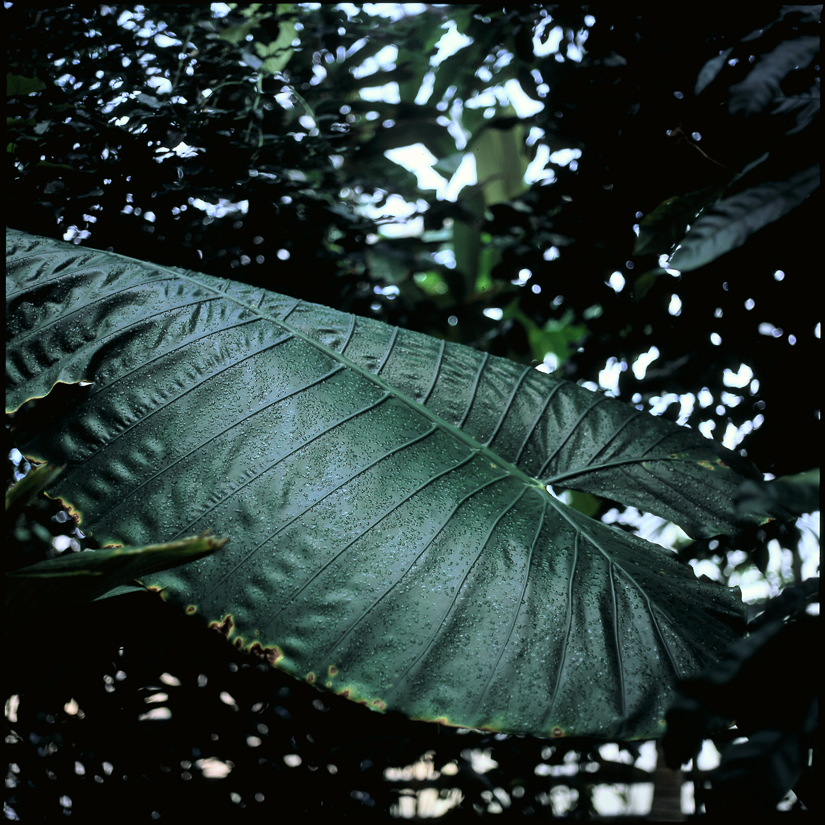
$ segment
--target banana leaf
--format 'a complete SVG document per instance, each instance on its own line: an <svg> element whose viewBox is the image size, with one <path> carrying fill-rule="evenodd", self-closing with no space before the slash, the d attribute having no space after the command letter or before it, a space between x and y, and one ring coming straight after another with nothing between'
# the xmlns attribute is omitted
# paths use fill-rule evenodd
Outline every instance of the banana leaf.
<svg viewBox="0 0 825 825"><path fill-rule="evenodd" d="M15 411L15 437L24 456L67 466L47 492L63 500L101 543L145 544L172 541L208 530L231 539L221 552L174 569L143 576L142 581L217 627L235 644L295 676L371 707L447 724L550 737L644 738L661 735L676 680L694 676L742 632L744 612L738 592L694 575L673 553L575 511L548 492L548 484L608 497L672 519L696 537L731 533L759 518L735 511L732 498L743 479L762 477L749 462L696 433L534 369L453 344L238 283L11 231L7 233L7 411ZM25 416L25 402L85 381L82 391L61 403L39 402L47 414Z"/></svg>

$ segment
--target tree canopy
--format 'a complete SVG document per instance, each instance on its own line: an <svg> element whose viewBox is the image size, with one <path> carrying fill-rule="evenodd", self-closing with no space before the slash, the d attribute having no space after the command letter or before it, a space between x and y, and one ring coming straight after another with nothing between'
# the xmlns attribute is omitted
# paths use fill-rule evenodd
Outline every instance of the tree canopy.
<svg viewBox="0 0 825 825"><path fill-rule="evenodd" d="M817 209L818 15L806 7L731 9L714 16L690 15L670 34L667 10L603 9L597 22L586 6L549 8L434 7L393 21L337 7L240 6L217 18L206 6L104 6L86 11L41 10L33 16L16 5L10 9L10 186L6 193L17 228L42 234L77 233L76 239L147 259L226 276L398 323L528 361L552 353L568 377L596 382L607 352L623 366L617 391L629 401L706 388L715 399L709 410L695 404L685 423L713 420L716 437L761 413L763 425L746 434L743 446L760 467L781 474L801 469L816 426L814 407L784 387L805 385L803 348L813 343L817 319L806 294L807 243ZM697 252L681 278L664 274L659 265L700 209L788 180L788 204L771 212L758 232L744 220L734 249ZM463 188L456 201L437 201L384 152L422 143L446 177L467 154L475 157L479 184ZM424 230L394 239L376 232L376 221L350 208L367 200L378 208L395 194L417 207ZM748 397L734 407L723 404L725 370L739 376L742 362L755 370ZM465 37L466 45L434 67L429 62L448 27ZM541 110L519 118L506 95L513 83ZM398 101L365 100L359 92L396 83ZM545 160L540 181L528 188L520 178L531 157ZM659 358L640 379L629 368L654 346ZM759 445L790 428L798 437L780 451ZM581 156L562 165L565 148ZM452 250L454 263L433 253Z"/></svg>

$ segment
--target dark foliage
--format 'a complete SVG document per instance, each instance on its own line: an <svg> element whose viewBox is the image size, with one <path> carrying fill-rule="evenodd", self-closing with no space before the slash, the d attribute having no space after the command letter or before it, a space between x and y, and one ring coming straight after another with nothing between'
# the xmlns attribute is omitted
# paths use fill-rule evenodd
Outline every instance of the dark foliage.
<svg viewBox="0 0 825 825"><path fill-rule="evenodd" d="M736 720L738 732L748 740L728 744L723 750L720 764L710 775L710 786L702 795L708 814L721 817L740 816L756 817L773 808L792 787L810 812L820 809L819 792L809 754L817 750L815 738L818 725L818 665L811 654L819 634L819 618L804 612L810 604L818 602L819 578L789 587L766 605L764 611L749 624L749 636L730 648L726 656L699 678L683 684L682 694L668 713L668 731L664 744L667 760L673 767L692 758L704 736L719 726L719 720Z"/></svg>
<svg viewBox="0 0 825 825"><path fill-rule="evenodd" d="M740 445L761 469L780 475L809 470L819 435L819 401L810 384L819 315L812 274L821 198L818 188L725 254L674 277L659 267L703 207L804 175L819 160L819 12L812 6L716 5L713 14L684 8L677 25L667 4L585 6L439 7L393 22L334 8L240 7L215 20L208 5L121 5L33 8L14 2L5 12L8 39L7 216L15 228L239 280L465 343L526 362L542 360L552 338L567 378L596 383L608 357L624 365L618 394L645 407L669 393L710 393L710 406L696 403L685 423L713 420L717 437L759 414L764 421ZM433 750L435 768L454 763L459 773L405 786L461 787L463 816L489 809L495 787L507 790L510 814L548 813L551 788L562 784L580 794L569 815L588 818L594 781L619 781L589 742L574 750L527 739L464 734L370 713L235 657L220 640L145 594L132 594L52 619L11 643L18 707L10 803L22 818L60 816L69 797L73 814L124 808L134 817L273 815L288 803L335 815L384 817L401 790L381 774ZM741 715L740 701L780 658L802 668L797 686L774 665L770 707L790 702L800 718L766 721L764 701L747 717L751 742L732 746L713 783L719 812L744 788L735 778L757 768L767 808L808 771L800 761L810 730L810 616L789 611L760 629L690 695L688 714ZM420 141L448 168L459 150L443 119L453 104L510 78L545 109L521 123L504 107L464 108L462 125L471 145L493 131L543 129L537 146L582 151L574 164L547 163L556 179L491 203L483 186L466 188L456 203L435 200L383 152ZM427 201L423 236L399 239L376 237L377 223L352 209L362 195L381 205L393 193ZM694 542L681 548L683 557L720 561L739 548L764 572L771 537L794 549L795 527L775 525L729 541ZM54 555L48 541L67 528L55 504L41 499L28 509L13 538L34 554ZM428 102L413 103L448 18L474 42L438 66ZM398 47L397 66L366 78L349 71L388 44ZM397 81L401 102L364 102L358 89ZM169 721L141 721L150 692L168 693ZM492 748L499 768L482 775L471 769L468 747ZM730 401L724 374L749 364L755 379ZM207 779L197 761L212 756L236 764L226 780ZM535 764L568 765L593 759L595 773L534 774ZM536 56L531 36L545 42L554 26L564 29L558 55ZM432 254L462 238L455 269L434 261ZM655 345L660 355L640 378L629 367ZM584 31L588 33L582 60L569 59ZM626 281L620 292L609 285L615 271ZM183 157L172 150L182 142L196 150ZM301 765L288 768L284 754L300 755ZM173 674L181 685L163 686L162 673ZM296 23L302 47L288 46ZM663 414L680 414L675 395ZM72 698L86 716L63 709ZM500 321L483 312L503 308Z"/></svg>

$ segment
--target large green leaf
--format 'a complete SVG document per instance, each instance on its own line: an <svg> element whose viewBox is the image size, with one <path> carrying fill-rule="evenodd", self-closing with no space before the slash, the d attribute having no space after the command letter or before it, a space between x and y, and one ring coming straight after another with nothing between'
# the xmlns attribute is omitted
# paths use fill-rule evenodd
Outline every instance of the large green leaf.
<svg viewBox="0 0 825 825"><path fill-rule="evenodd" d="M10 231L7 236L7 411L49 393L56 383L92 382L82 399L51 407L53 420L35 427L16 417L19 446L27 456L67 465L49 492L64 499L102 542L167 542L208 529L232 539L222 553L142 580L219 626L233 641L293 674L378 708L460 725L551 736L646 737L660 735L675 679L695 674L734 638L743 616L738 593L694 576L673 554L576 512L548 494L544 484L558 484L630 503L675 520L696 536L736 531L739 522L731 499L743 477L760 477L753 466L699 435L559 379L508 361L245 285Z"/></svg>

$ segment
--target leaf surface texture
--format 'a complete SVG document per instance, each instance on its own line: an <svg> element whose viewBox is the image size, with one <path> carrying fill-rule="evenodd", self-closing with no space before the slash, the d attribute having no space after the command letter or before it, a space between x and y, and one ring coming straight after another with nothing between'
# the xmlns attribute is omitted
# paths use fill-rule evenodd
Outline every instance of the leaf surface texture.
<svg viewBox="0 0 825 825"><path fill-rule="evenodd" d="M48 427L17 427L24 454L68 466L49 492L66 500L101 542L143 543L172 541L207 530L232 539L225 550L197 562L143 578L220 627L233 641L297 676L382 710L392 708L415 718L536 735L635 738L659 735L675 679L693 675L735 637L743 612L737 593L695 576L668 551L582 515L554 498L543 485L554 484L610 497L671 518L696 536L734 532L740 524L730 501L743 477L760 477L752 466L700 435L559 379L483 353L245 285L10 231L7 236L7 411L48 393L58 383L91 382L81 399L56 407Z"/></svg>

